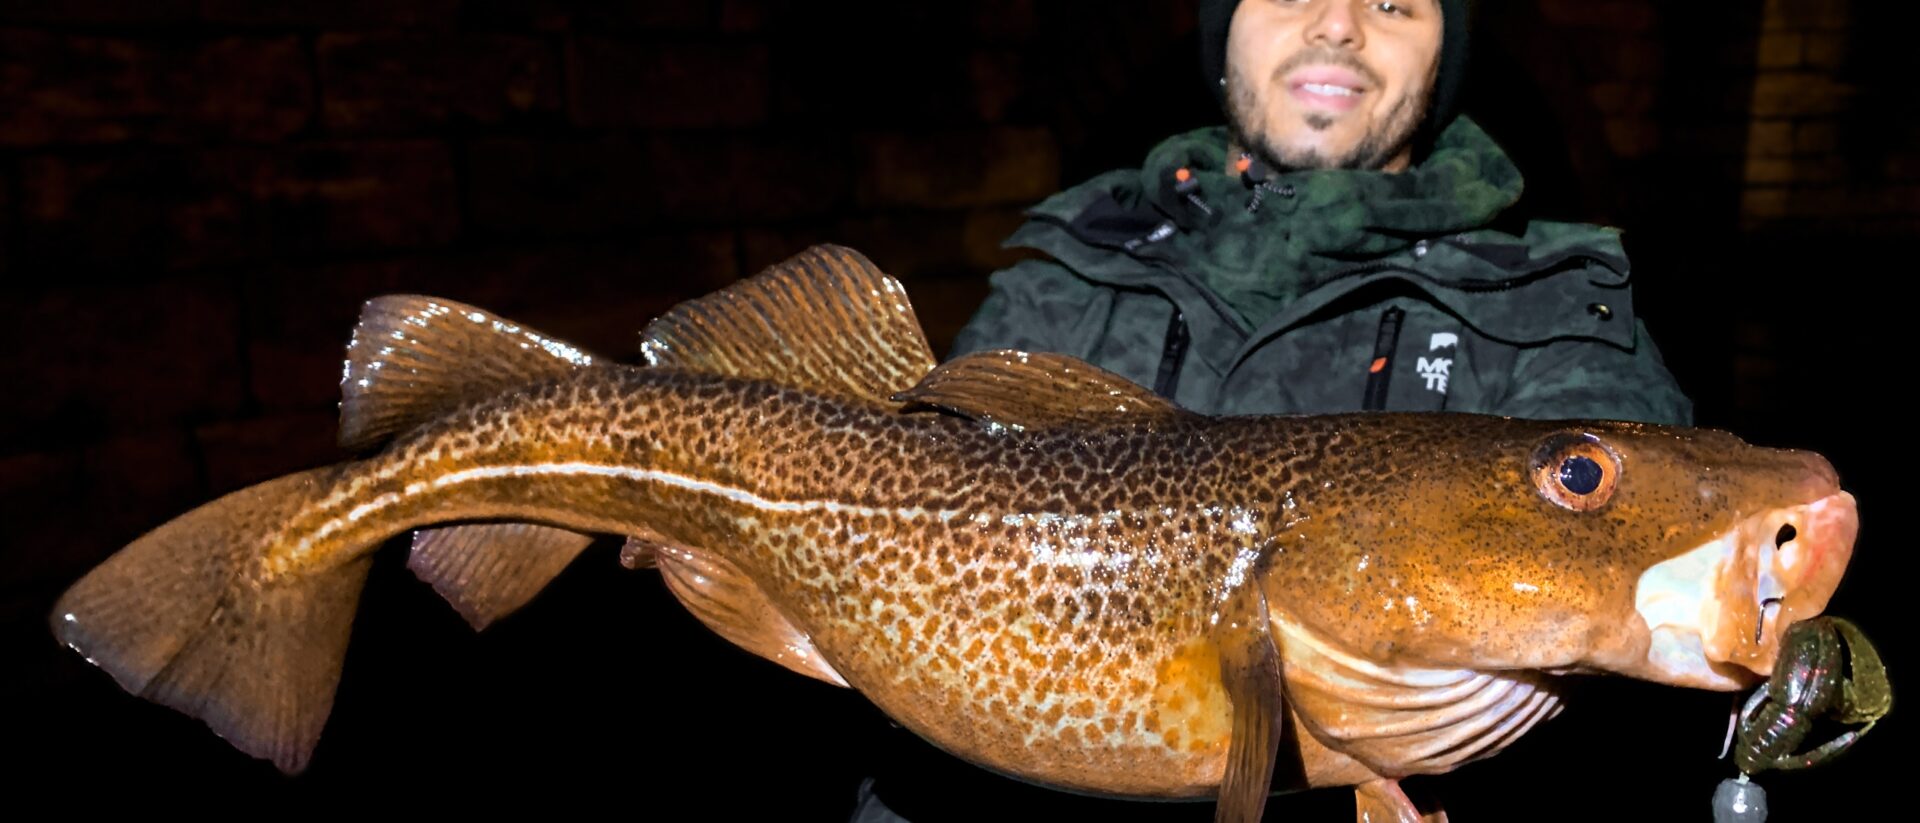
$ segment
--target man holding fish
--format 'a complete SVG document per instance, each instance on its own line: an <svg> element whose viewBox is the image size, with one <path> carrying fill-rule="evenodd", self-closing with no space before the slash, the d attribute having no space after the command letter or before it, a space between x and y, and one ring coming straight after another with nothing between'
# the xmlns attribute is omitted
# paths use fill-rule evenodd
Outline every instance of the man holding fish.
<svg viewBox="0 0 1920 823"><path fill-rule="evenodd" d="M1522 175L1485 131L1455 110L1467 55L1467 4L1458 0L1206 0L1199 5L1203 66L1227 124L1172 137L1150 152L1143 167L1106 173L1042 202L1008 244L1044 253L994 275L992 294L957 339L952 355L1006 348L1066 353L1122 375L1187 408L1212 414L1313 414L1369 410L1474 412L1540 419L1612 419L1688 426L1692 411L1632 307L1628 262L1616 231L1589 225L1533 222L1518 236L1486 228L1521 197ZM898 820L885 799L933 811L952 804L940 781L895 766L863 792L856 822Z"/></svg>
<svg viewBox="0 0 1920 823"><path fill-rule="evenodd" d="M1846 570L1858 524L1854 500L1821 456L1751 446L1726 433L1633 422L1520 420L1528 416L1685 420L1686 408L1624 303L1625 269L1606 233L1552 226L1505 239L1467 224L1519 185L1485 137L1458 120L1422 156L1416 123L1459 10L1433 3L1249 2L1234 12L1225 89L1248 149L1241 163L1219 135L1191 137L1170 186L1065 210L1042 206L1027 237L1108 283L1077 312L1035 315L1024 326L1063 332L1062 345L988 339L1010 303L1069 305L1003 277L996 304L961 342L983 350L937 365L902 287L853 250L824 245L656 319L641 334L642 365L623 365L474 306L410 294L367 302L344 359L339 442L357 457L238 490L160 525L75 582L49 613L52 634L130 691L197 717L241 750L298 773L320 743L373 552L391 536L414 533L409 566L478 629L524 606L601 533L625 537L624 565L658 569L673 595L719 637L798 674L856 690L901 725L958 758L1044 787L1124 798L1217 801L1217 821L1258 820L1270 790L1350 785L1362 820L1420 820L1398 782L1494 755L1563 707L1565 674L1606 674L1725 692L1751 687L1788 661L1810 677L1755 715L1770 734L1750 760L1789 759L1814 714L1877 717L1885 709L1834 672L1844 642L1782 644L1789 627L1817 620ZM1128 327L1169 329L1159 363L1128 360ZM1441 409L1516 415L1375 413L1262 416L1254 411ZM1120 238L1145 201L1167 214L1140 238ZM1277 288L1230 276L1252 260L1286 274ZM1332 343L1357 334L1373 342L1369 362ZM1366 43L1401 43L1403 60L1366 52Z"/></svg>

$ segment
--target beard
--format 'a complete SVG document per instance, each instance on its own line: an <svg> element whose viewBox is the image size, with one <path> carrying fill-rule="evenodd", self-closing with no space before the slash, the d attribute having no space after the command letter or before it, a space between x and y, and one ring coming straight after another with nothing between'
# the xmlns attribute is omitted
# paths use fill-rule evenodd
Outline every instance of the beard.
<svg viewBox="0 0 1920 823"><path fill-rule="evenodd" d="M1348 150L1338 155L1322 154L1319 149L1287 147L1267 129L1263 92L1284 93L1284 76L1305 65L1334 65L1357 72L1377 90L1383 85L1376 73L1349 52L1322 48L1300 51L1277 67L1264 88L1249 81L1230 60L1227 69L1226 103L1230 134L1238 144L1271 167L1280 170L1333 169L1378 170L1408 147L1429 109L1435 80L1431 72L1422 85L1392 103L1384 115L1376 119L1359 141ZM1317 112L1302 115L1302 123L1315 133L1327 130L1337 122L1334 116Z"/></svg>

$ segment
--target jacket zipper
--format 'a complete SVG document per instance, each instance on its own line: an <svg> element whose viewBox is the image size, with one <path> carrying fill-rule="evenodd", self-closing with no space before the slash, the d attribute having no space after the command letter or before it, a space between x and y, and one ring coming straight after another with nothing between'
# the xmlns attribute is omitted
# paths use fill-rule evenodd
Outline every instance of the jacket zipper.
<svg viewBox="0 0 1920 823"><path fill-rule="evenodd" d="M1172 401L1177 390L1179 375L1190 340L1190 333L1182 313L1176 308L1166 332L1162 358L1157 373L1155 384L1155 393Z"/></svg>
<svg viewBox="0 0 1920 823"><path fill-rule="evenodd" d="M1363 409L1367 411L1377 411L1385 409L1392 372L1392 362L1405 314L1404 310L1392 306L1383 313L1376 339L1373 357L1370 361L1363 399Z"/></svg>

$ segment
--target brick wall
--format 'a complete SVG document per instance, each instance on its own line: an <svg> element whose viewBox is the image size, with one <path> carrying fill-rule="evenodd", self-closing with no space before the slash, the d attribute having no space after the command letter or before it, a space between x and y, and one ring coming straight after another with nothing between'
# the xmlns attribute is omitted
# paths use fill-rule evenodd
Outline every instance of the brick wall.
<svg viewBox="0 0 1920 823"><path fill-rule="evenodd" d="M1905 52L1911 13L1882 4L1833 0L1770 0L1765 5L1753 95L1741 210L1744 227L1754 231L1782 231L1800 234L1825 232L1845 235L1910 234L1920 230L1920 101L1901 78L1908 73L1899 56Z"/></svg>

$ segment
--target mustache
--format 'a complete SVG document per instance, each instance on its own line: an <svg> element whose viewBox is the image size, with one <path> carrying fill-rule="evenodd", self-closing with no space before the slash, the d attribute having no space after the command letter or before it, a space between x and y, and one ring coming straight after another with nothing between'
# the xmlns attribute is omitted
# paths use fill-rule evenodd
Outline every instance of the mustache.
<svg viewBox="0 0 1920 823"><path fill-rule="evenodd" d="M1349 51L1322 46L1314 46L1293 54L1274 70L1272 79L1275 84L1279 83L1291 72L1310 65L1329 65L1350 70L1358 74L1373 87L1377 88L1384 85L1382 78L1370 67Z"/></svg>

